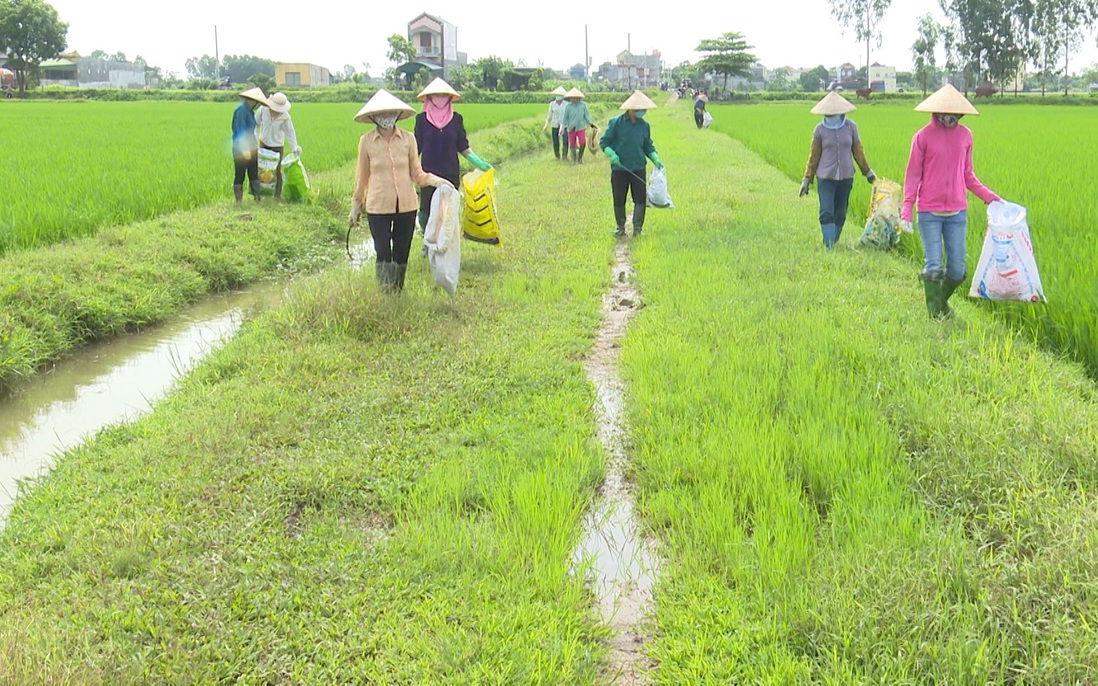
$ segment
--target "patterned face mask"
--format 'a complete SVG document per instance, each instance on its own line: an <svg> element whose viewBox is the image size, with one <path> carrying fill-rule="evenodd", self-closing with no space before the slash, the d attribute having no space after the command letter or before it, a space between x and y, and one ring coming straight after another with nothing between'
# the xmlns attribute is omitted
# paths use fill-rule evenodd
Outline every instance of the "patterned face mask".
<svg viewBox="0 0 1098 686"><path fill-rule="evenodd" d="M397 120L397 115L387 115L385 116L376 116L372 118L379 128L386 129L393 129Z"/></svg>
<svg viewBox="0 0 1098 686"><path fill-rule="evenodd" d="M947 128L951 128L957 124L961 116L954 114L936 114L935 117L941 125Z"/></svg>

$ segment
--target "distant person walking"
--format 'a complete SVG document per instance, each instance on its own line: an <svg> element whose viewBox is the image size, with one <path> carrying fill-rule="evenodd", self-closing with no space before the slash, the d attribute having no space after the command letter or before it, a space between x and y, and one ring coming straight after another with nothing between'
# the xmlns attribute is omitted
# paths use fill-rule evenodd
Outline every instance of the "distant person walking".
<svg viewBox="0 0 1098 686"><path fill-rule="evenodd" d="M239 93L240 103L235 109L232 118L232 146L235 170L233 186L235 201L241 203L243 195L243 185L246 175L249 182L249 190L257 202L260 198L260 189L258 171L258 141L256 135L256 121L254 110L261 105L267 105L267 99L260 88L252 88Z"/></svg>
<svg viewBox="0 0 1098 686"><path fill-rule="evenodd" d="M287 144L294 155L300 156L302 151L298 143L295 130L289 112L292 105L284 93L277 92L269 97L266 105L260 106L256 114L257 129L260 147L278 153L279 161L276 171L275 199L280 200L282 196L283 183L282 164Z"/></svg>
<svg viewBox="0 0 1098 686"><path fill-rule="evenodd" d="M551 92L555 99L549 105L547 116L541 131L545 132L551 126L554 153L557 160L562 159L561 146L563 141L564 153L563 159L568 159L568 148L567 141L562 134L562 118L565 105L564 98L566 90L559 86Z"/></svg>
<svg viewBox="0 0 1098 686"><path fill-rule="evenodd" d="M809 156L799 193L800 197L807 196L813 177L816 178L819 203L819 220L824 248L829 249L835 245L839 239L846 219L850 194L853 184L855 162L871 184L876 180L876 176L866 159L857 127L854 122L846 118L846 114L856 109L854 105L835 92L830 92L811 109L811 113L823 116L823 120L815 126Z"/></svg>
<svg viewBox="0 0 1098 686"><path fill-rule="evenodd" d="M704 91L699 91L696 96L694 102L694 118L697 128L699 129L703 128L704 118L708 98Z"/></svg>
<svg viewBox="0 0 1098 686"><path fill-rule="evenodd" d="M414 134L420 153L423 170L445 179L456 188L461 186L459 154L480 171L487 171L492 166L472 152L461 114L453 111L452 104L460 100L460 95L446 82L440 78L436 78L418 94L417 98L422 104L422 112L415 116ZM431 201L435 190L432 185L420 190L418 218L421 230L425 230L429 218ZM426 256L426 245L422 252Z"/></svg>
<svg viewBox="0 0 1098 686"><path fill-rule="evenodd" d="M562 128L567 136L568 147L570 151L572 164L582 164L584 152L586 148L586 128L593 123L588 107L583 101L585 97L583 93L576 88L572 88L565 94L564 98L569 103L563 108L562 119Z"/></svg>
<svg viewBox="0 0 1098 686"><path fill-rule="evenodd" d="M928 312L932 318L943 318L953 315L947 301L966 277L965 252L967 213L966 189L987 203L1000 200L999 196L984 186L974 174L972 160L972 133L958 122L965 114L978 115L976 108L951 85L947 84L916 106L914 111L931 113L931 121L913 135L904 181L904 200L901 212L901 221L905 229L910 229L914 208L918 206L917 223L924 254L924 267L921 273Z"/></svg>
<svg viewBox="0 0 1098 686"><path fill-rule="evenodd" d="M647 203L646 169L648 159L659 169L664 169L651 138L650 126L644 118L647 111L656 107L655 103L638 89L619 107L624 113L610 119L605 132L600 139L600 147L611 164L611 184L613 208L616 223L615 236L624 237L626 216L625 207L627 191L631 196L633 203L633 237L642 235Z"/></svg>
<svg viewBox="0 0 1098 686"><path fill-rule="evenodd" d="M375 124L375 128L360 137L351 212L348 219L351 226L358 223L364 208L377 256L376 277L383 292L399 292L403 288L410 248L414 233L416 214L416 185L437 187L443 185L453 185L448 180L424 171L421 166L415 136L395 126L397 121L414 115L413 109L382 88L354 116L355 121Z"/></svg>

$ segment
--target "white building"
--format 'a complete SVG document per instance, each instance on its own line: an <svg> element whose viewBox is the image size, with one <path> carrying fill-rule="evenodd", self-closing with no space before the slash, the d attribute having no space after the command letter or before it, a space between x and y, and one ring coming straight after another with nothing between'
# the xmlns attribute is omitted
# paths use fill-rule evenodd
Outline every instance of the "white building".
<svg viewBox="0 0 1098 686"><path fill-rule="evenodd" d="M874 91L883 92L897 92L896 77L896 71L895 67L882 65L878 63L873 63L868 69L869 85Z"/></svg>

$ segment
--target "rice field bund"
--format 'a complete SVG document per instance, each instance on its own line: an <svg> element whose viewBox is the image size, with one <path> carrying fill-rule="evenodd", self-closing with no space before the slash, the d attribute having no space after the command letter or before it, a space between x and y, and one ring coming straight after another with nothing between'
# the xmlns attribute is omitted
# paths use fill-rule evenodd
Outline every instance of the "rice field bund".
<svg viewBox="0 0 1098 686"><path fill-rule="evenodd" d="M1074 193L1092 177L1090 108L990 107L973 119L977 173L994 191L1027 207L1049 305L1040 308L994 307L954 297L955 319L929 320L916 276L918 245L893 253L855 249L861 221L852 216L835 251L821 249L815 202L796 196L814 118L800 106L712 107L716 130L696 130L688 102L664 104L648 116L676 208L649 209L643 238L614 239L607 163L600 154L575 167L555 161L547 142L535 155L510 132L540 130L541 106L528 119L475 132L473 148L496 165L502 246L463 244L461 281L453 299L436 287L424 262L413 258L401 297L380 294L371 273L340 262L291 280L279 304L251 314L233 338L187 374L150 415L109 428L57 458L54 469L17 498L0 535L0 684L228 683L631 684L616 667L614 633L575 554L612 475L622 474L642 536L660 559L629 662L639 682L654 684L1098 684L1098 386L1083 361L1094 357L1094 206ZM320 178L321 203L234 209L227 197L225 154L207 142L214 178L202 203L244 225L244 212L266 227L310 217L315 242L331 242L324 226L345 221L352 168L339 139ZM621 450L609 466L585 363L597 345L606 295L626 280L632 316L619 344ZM855 112L870 161L881 177L901 178L909 139L924 119L902 107L870 105ZM140 222L147 241L183 242L192 213L164 207L171 232ZM970 259L978 248L983 210L975 207L969 237ZM221 132L229 111L195 108ZM865 207L869 185L860 180L851 207ZM307 157L310 144L304 106L298 126ZM240 248L208 241L209 258Z"/></svg>

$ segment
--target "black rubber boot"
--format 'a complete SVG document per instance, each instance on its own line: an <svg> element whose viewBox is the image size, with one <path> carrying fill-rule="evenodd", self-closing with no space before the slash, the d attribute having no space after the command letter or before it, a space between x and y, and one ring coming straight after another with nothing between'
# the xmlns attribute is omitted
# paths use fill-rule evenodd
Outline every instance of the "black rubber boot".
<svg viewBox="0 0 1098 686"><path fill-rule="evenodd" d="M256 202L259 202L261 198L260 191L260 185L258 181L251 181L250 184L250 190L251 194Z"/></svg>
<svg viewBox="0 0 1098 686"><path fill-rule="evenodd" d="M948 304L948 301L957 288L964 282L967 274L963 274L959 279L944 278L942 287L941 306L945 316L949 317L953 315L953 311Z"/></svg>
<svg viewBox="0 0 1098 686"><path fill-rule="evenodd" d="M235 201L237 203L241 203L243 196L243 184L234 184L233 189Z"/></svg>
<svg viewBox="0 0 1098 686"><path fill-rule="evenodd" d="M402 264L394 263L393 290L397 293L401 292L404 286L405 278L407 270L407 263Z"/></svg>
<svg viewBox="0 0 1098 686"><path fill-rule="evenodd" d="M394 293L396 284L396 265L391 262L378 262L375 268L380 291L384 293Z"/></svg>
<svg viewBox="0 0 1098 686"><path fill-rule="evenodd" d="M926 304L930 317L934 319L940 319L948 315L943 308L944 303L943 294L943 279L942 272L938 271L928 273L924 272L920 274L920 278L923 282L924 287Z"/></svg>
<svg viewBox="0 0 1098 686"><path fill-rule="evenodd" d="M584 146L579 147L579 154L578 163L580 164L584 164L584 163L583 159L586 148L585 144Z"/></svg>

